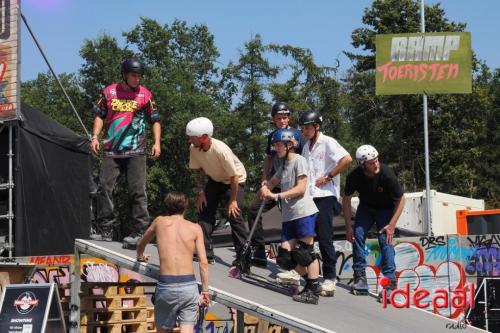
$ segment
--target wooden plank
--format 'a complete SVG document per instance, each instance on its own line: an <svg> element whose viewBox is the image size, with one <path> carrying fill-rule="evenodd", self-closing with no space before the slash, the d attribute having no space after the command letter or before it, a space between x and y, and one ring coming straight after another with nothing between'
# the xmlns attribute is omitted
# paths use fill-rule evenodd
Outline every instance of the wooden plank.
<svg viewBox="0 0 500 333"><path fill-rule="evenodd" d="M107 324L124 323L147 322L147 309L143 308L141 309L117 309L111 311L107 309L90 309L82 312L81 317L81 325Z"/></svg>
<svg viewBox="0 0 500 333"><path fill-rule="evenodd" d="M133 332L138 333L147 333L147 323L122 323L120 324L99 324L83 325L79 328L81 333L100 332L104 331L97 328L102 328L107 329L106 332L111 333Z"/></svg>
<svg viewBox="0 0 500 333"><path fill-rule="evenodd" d="M102 295L94 295L92 296L88 296L81 299L81 309L86 310L97 308L118 309L135 308L146 308L146 296L126 295L120 295L109 297Z"/></svg>

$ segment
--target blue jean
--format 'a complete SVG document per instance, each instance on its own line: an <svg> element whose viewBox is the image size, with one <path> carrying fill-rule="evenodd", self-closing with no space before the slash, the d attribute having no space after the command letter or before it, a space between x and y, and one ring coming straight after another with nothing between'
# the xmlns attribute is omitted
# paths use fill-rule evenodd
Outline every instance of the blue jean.
<svg viewBox="0 0 500 333"><path fill-rule="evenodd" d="M353 270L356 272L364 271L367 265L365 255L365 245L367 233L375 222L378 231L382 230L382 228L389 224L394 212L394 208L372 208L360 204L356 212L354 228L354 234L355 238L353 256ZM386 240L387 237L385 232L383 233L378 233L378 238L380 249L380 253L382 256L382 274L392 280L396 278L395 254L393 246L388 244Z"/></svg>

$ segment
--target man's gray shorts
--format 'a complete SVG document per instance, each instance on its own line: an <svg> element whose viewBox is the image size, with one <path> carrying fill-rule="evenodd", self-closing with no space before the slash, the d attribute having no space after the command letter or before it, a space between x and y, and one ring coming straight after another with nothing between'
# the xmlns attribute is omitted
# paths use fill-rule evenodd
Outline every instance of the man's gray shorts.
<svg viewBox="0 0 500 333"><path fill-rule="evenodd" d="M199 295L198 285L195 279L194 275L176 276L171 276L161 275L156 287L154 309L156 326L165 329L173 329L177 322L181 325L195 325L197 320Z"/></svg>

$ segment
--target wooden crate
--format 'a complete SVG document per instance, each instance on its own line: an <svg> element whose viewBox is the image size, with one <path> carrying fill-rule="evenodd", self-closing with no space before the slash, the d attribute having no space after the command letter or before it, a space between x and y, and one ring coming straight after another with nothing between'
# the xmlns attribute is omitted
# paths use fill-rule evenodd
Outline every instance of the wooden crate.
<svg viewBox="0 0 500 333"><path fill-rule="evenodd" d="M146 308L147 314L147 320L146 318L147 326L147 332L150 333L156 333L156 327L154 319L154 307L148 307Z"/></svg>
<svg viewBox="0 0 500 333"><path fill-rule="evenodd" d="M81 296L83 297L96 295L113 296L118 295L118 287L116 284L102 283L103 284L95 283L82 283L81 286Z"/></svg>
<svg viewBox="0 0 500 333"><path fill-rule="evenodd" d="M103 332L110 333L147 333L147 327L146 323L118 323L114 324L100 324L80 325L80 333L105 333Z"/></svg>
<svg viewBox="0 0 500 333"><path fill-rule="evenodd" d="M141 322L146 322L147 318L147 309L117 309L110 311L107 309L95 309L82 312L80 324L84 325L95 324L103 324L107 323L111 324L118 323Z"/></svg>
<svg viewBox="0 0 500 333"><path fill-rule="evenodd" d="M109 310L113 310L117 309L119 310L128 308L133 309L146 307L146 297L143 295L118 295L114 296L96 295L81 298L81 311L87 311L93 309L105 308Z"/></svg>

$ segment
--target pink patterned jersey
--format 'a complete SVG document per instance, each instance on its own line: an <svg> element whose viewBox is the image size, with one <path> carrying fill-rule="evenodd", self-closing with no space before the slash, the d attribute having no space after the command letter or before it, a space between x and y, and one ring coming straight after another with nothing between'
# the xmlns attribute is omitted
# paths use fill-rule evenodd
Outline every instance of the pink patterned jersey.
<svg viewBox="0 0 500 333"><path fill-rule="evenodd" d="M110 85L103 90L102 97L92 111L104 120L104 128L103 147L104 155L108 157L127 157L141 155L145 153L146 146L145 137L145 131L146 121L150 124L161 120L151 93L149 90L142 86L137 87L134 91L125 91L120 83L115 83Z"/></svg>

